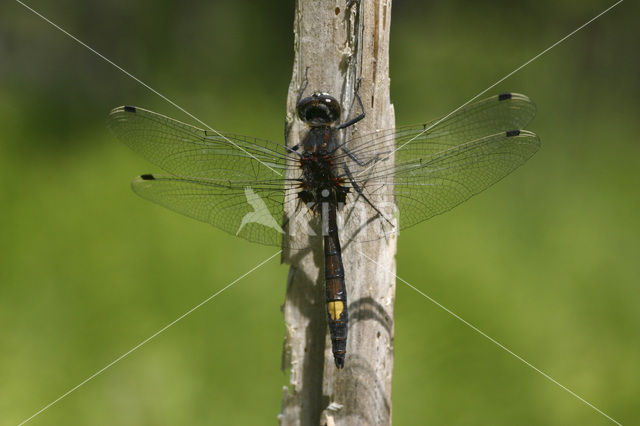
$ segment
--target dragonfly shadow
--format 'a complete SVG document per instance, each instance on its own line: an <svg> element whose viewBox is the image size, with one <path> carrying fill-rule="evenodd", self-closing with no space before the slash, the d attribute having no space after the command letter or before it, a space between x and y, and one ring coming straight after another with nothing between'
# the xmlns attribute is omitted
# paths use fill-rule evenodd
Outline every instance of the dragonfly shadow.
<svg viewBox="0 0 640 426"><path fill-rule="evenodd" d="M393 326L393 321L382 305L370 297L363 297L355 301L354 301L349 304L349 316L352 326L361 321L371 320L378 322L387 333L390 339Z"/></svg>
<svg viewBox="0 0 640 426"><path fill-rule="evenodd" d="M304 216L305 224L297 223L293 223L291 217L285 217L282 224L283 234L282 248L285 258L291 259L288 263L295 265L311 251L322 253L323 235L321 218L319 214L314 214L310 209ZM317 265L323 265L324 257L321 257L321 262L317 263L317 256L314 255L314 263Z"/></svg>
<svg viewBox="0 0 640 426"><path fill-rule="evenodd" d="M383 238L386 239L392 235L397 235L397 230L390 227L391 231L384 229L384 224L386 219L378 214L373 214L362 224L350 230L348 237L342 246L343 252L347 250L352 243L361 243L379 240ZM352 222L347 222L352 215L353 209L348 212L344 223L354 223ZM380 228L374 227L376 223L382 227Z"/></svg>
<svg viewBox="0 0 640 426"><path fill-rule="evenodd" d="M298 334L297 338L304 338L304 353L301 359L296 359L297 362L302 362L301 383L296 389L296 395L292 396L292 400L303 401L308 408L300 412L305 417L300 419L300 424L319 424L322 412L330 402L328 398L322 394L322 388L325 359L327 324L326 317L324 277L322 272L314 276L305 273L303 269L298 267L305 257L311 255L311 261L322 271L324 259L322 247L322 240L318 238L309 239L319 241L302 250L293 250L287 260L292 264L287 282L286 309L293 309L296 315L301 315L305 319L296 323L305 327L302 337ZM283 372L291 362L291 354L288 350L287 342L285 340L282 363ZM287 333L287 339L292 337ZM293 345L300 347L297 343Z"/></svg>

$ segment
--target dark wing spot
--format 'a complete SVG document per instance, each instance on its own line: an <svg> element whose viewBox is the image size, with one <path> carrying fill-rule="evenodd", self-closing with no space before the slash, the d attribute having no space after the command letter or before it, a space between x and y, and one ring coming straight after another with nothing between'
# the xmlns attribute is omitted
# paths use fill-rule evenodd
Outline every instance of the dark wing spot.
<svg viewBox="0 0 640 426"><path fill-rule="evenodd" d="M340 9L341 8L337 7L335 9L335 15L338 15L340 13Z"/></svg>
<svg viewBox="0 0 640 426"><path fill-rule="evenodd" d="M154 176L151 174L144 174L139 177L143 180L155 180Z"/></svg>
<svg viewBox="0 0 640 426"><path fill-rule="evenodd" d="M510 93L503 93L498 95L500 96L498 97L499 101L502 101L507 100L512 98L512 94Z"/></svg>
<svg viewBox="0 0 640 426"><path fill-rule="evenodd" d="M511 130L506 132L506 136L509 137L518 136L520 134L520 130Z"/></svg>
<svg viewBox="0 0 640 426"><path fill-rule="evenodd" d="M132 106L124 106L124 110L125 112L136 113L136 107Z"/></svg>

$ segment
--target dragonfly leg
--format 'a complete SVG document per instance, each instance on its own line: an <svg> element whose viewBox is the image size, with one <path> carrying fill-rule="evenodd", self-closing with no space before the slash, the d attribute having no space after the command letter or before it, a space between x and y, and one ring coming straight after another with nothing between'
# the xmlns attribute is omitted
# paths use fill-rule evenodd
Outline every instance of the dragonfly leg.
<svg viewBox="0 0 640 426"><path fill-rule="evenodd" d="M366 196L363 192L362 189L355 180L351 172L346 164L345 164L343 168L350 182L358 196L363 198L367 204L377 212L379 216L383 218L386 221L393 227L393 224Z"/></svg>
<svg viewBox="0 0 640 426"><path fill-rule="evenodd" d="M301 88L299 90L297 99L296 104L298 104L302 98L303 94L306 89L308 85L308 71L309 67L307 66L305 70L305 76L304 81Z"/></svg>
<svg viewBox="0 0 640 426"><path fill-rule="evenodd" d="M288 153L295 154L299 157L302 157L302 154L298 152L299 148L300 148L300 144L296 144L295 146L291 147L289 147L289 134L292 126L292 122L290 125L285 119L284 137L285 145L285 149Z"/></svg>
<svg viewBox="0 0 640 426"><path fill-rule="evenodd" d="M303 155L297 151L300 147L300 144L296 144L296 145L292 147L288 147L285 142L285 149L286 149L288 153L295 154L299 157L303 157Z"/></svg>
<svg viewBox="0 0 640 426"><path fill-rule="evenodd" d="M340 130L351 126L365 118L366 115L362 101L359 95L359 91L361 79L358 79L355 92L356 101L357 100L361 110L361 114L352 119L351 119L340 125L335 128Z"/></svg>
<svg viewBox="0 0 640 426"><path fill-rule="evenodd" d="M364 162L361 160L353 153L342 144L339 148L346 154L357 164L362 167L366 166L379 158L377 155L373 158L368 161Z"/></svg>

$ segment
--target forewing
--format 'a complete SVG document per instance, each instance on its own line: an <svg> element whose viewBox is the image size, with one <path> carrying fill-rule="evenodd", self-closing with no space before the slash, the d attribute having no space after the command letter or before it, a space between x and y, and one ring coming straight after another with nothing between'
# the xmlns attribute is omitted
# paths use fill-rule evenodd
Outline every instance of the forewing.
<svg viewBox="0 0 640 426"><path fill-rule="evenodd" d="M372 162L380 161L394 153L396 164L406 160L429 156L458 145L487 136L516 129L523 129L535 116L535 104L525 95L514 93L506 93L490 97L467 106L447 116L417 125L396 128L392 131L384 130L354 138L347 142L346 147L363 163L368 165ZM356 176L359 172L369 171L370 167L356 167ZM347 156L343 152L342 157Z"/></svg>
<svg viewBox="0 0 640 426"><path fill-rule="evenodd" d="M185 178L198 178L234 181L272 179L279 176L283 176L287 154L284 146L270 141L229 134L221 134L201 129L141 108L126 106L114 109L109 115L108 126L118 138L133 150L171 174Z"/></svg>

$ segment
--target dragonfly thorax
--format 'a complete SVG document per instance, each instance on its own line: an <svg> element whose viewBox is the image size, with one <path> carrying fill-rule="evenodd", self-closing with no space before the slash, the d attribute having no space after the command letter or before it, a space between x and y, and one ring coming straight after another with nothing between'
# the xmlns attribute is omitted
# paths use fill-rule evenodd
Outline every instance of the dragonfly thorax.
<svg viewBox="0 0 640 426"><path fill-rule="evenodd" d="M332 127L325 125L311 127L302 144L305 153L316 153L325 156L334 151L335 147L334 129Z"/></svg>
<svg viewBox="0 0 640 426"><path fill-rule="evenodd" d="M321 148L317 151L313 152L305 151L300 159L300 166L302 170L301 186L302 190L298 193L298 197L308 204L316 206L324 202L332 202L344 203L348 189L341 186L344 181L335 174L332 155L324 148Z"/></svg>

